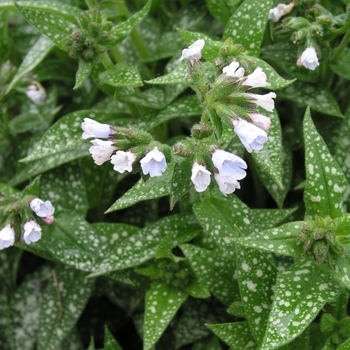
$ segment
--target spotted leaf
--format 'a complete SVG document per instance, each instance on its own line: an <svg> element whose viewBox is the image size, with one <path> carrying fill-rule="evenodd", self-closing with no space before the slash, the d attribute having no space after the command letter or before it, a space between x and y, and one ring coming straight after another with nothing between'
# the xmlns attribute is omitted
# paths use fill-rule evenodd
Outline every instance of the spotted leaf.
<svg viewBox="0 0 350 350"><path fill-rule="evenodd" d="M188 294L180 290L162 283L153 282L146 294L146 299L144 321L144 350L150 349L158 340L180 307L187 298Z"/></svg>
<svg viewBox="0 0 350 350"><path fill-rule="evenodd" d="M266 333L264 341L261 347L262 350L272 350L288 343L304 331L317 315L324 304L335 299L341 291L341 287L337 282L333 280L326 268L318 266L311 259L299 259L290 270L280 272L277 277L274 300L270 314Z"/></svg>
<svg viewBox="0 0 350 350"><path fill-rule="evenodd" d="M304 198L306 209L306 218L313 219L317 215L324 217L328 215L334 219L343 215L342 204L344 195L347 188L347 181L337 162L334 160L322 138L317 131L312 121L309 109L306 110L304 121L304 132L305 156L307 183L305 189Z"/></svg>
<svg viewBox="0 0 350 350"><path fill-rule="evenodd" d="M252 56L259 56L260 47L265 29L270 9L273 7L274 2L271 0L264 0L257 2L254 0L245 0L234 13L230 18L227 24L223 37L224 40L230 37L233 39L235 44L241 44L249 51Z"/></svg>
<svg viewBox="0 0 350 350"><path fill-rule="evenodd" d="M40 306L39 329L40 329L37 346L39 350L43 349L52 350L57 349L61 343L69 333L75 325L84 309L92 291L94 284L94 280L85 278L86 274L62 265L56 265L51 271L45 290L42 293Z"/></svg>

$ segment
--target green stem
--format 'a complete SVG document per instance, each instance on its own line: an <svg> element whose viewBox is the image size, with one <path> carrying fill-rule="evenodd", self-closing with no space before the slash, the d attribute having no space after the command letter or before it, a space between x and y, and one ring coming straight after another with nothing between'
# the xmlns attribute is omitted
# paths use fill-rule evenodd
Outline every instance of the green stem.
<svg viewBox="0 0 350 350"><path fill-rule="evenodd" d="M104 52L106 53L100 54L100 56L99 56L106 70L113 68L114 65L111 59L108 54L108 53Z"/></svg>
<svg viewBox="0 0 350 350"><path fill-rule="evenodd" d="M333 57L333 62L336 63L337 63L343 51L347 46L350 39L350 29L348 29L346 33L342 39L337 49L335 49Z"/></svg>
<svg viewBox="0 0 350 350"><path fill-rule="evenodd" d="M116 62L125 62L125 60L123 56L119 50L117 46L113 46L115 47L111 48L111 52L113 57Z"/></svg>
<svg viewBox="0 0 350 350"><path fill-rule="evenodd" d="M86 3L89 8L93 8L98 6L96 5L98 5L96 0L85 0Z"/></svg>

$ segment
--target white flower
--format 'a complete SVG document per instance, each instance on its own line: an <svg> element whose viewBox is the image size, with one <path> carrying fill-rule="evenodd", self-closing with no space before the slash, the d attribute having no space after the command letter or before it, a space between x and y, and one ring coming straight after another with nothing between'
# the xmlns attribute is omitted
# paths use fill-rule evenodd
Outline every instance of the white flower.
<svg viewBox="0 0 350 350"><path fill-rule="evenodd" d="M125 152L126 151L117 151L116 154L111 157L111 162L114 166L113 169L120 173L124 173L125 171L130 172L132 171L132 165L133 163L136 159L136 155L133 153L129 151Z"/></svg>
<svg viewBox="0 0 350 350"><path fill-rule="evenodd" d="M239 64L237 61L233 61L230 65L223 68L222 70L224 75L228 76L229 77L242 78L244 75L244 68L239 68Z"/></svg>
<svg viewBox="0 0 350 350"><path fill-rule="evenodd" d="M24 225L24 235L23 237L26 244L30 244L36 242L41 239L41 227L33 220L29 220L31 221L27 221Z"/></svg>
<svg viewBox="0 0 350 350"><path fill-rule="evenodd" d="M81 124L81 128L82 128L84 132L82 136L83 139L94 137L108 138L110 134L114 133L110 125L106 124L102 124L96 121L89 118L84 118L84 122Z"/></svg>
<svg viewBox="0 0 350 350"><path fill-rule="evenodd" d="M0 250L7 248L13 245L15 240L15 234L14 230L9 223L0 231Z"/></svg>
<svg viewBox="0 0 350 350"><path fill-rule="evenodd" d="M45 202L38 198L34 198L30 203L30 207L34 213L38 216L42 218L53 215L55 210L50 201L45 201Z"/></svg>
<svg viewBox="0 0 350 350"><path fill-rule="evenodd" d="M268 19L272 20L273 22L277 22L282 16L286 14L285 11L288 5L284 4L280 4L270 10L269 12Z"/></svg>
<svg viewBox="0 0 350 350"><path fill-rule="evenodd" d="M247 165L245 161L239 157L231 153L227 152L223 150L216 150L212 156L212 161L215 167L219 170L219 174L225 177L230 177L236 180L241 180L246 176L246 172L242 169L247 169Z"/></svg>
<svg viewBox="0 0 350 350"><path fill-rule="evenodd" d="M182 53L180 60L181 62L183 59L187 59L190 60L191 63L193 63L193 61L198 60L202 57L201 52L205 44L205 41L202 39L200 39L196 41L186 49L183 50Z"/></svg>
<svg viewBox="0 0 350 350"><path fill-rule="evenodd" d="M141 167L144 175L150 174L150 177L161 176L164 171L165 171L167 167L166 160L164 154L155 147L152 151L148 152L146 156L140 161Z"/></svg>
<svg viewBox="0 0 350 350"><path fill-rule="evenodd" d="M229 176L224 176L219 173L214 175L216 181L219 186L220 191L226 196L234 192L236 188L239 189L240 189L240 185L238 181L233 178Z"/></svg>
<svg viewBox="0 0 350 350"><path fill-rule="evenodd" d="M89 141L94 145L89 148L89 152L90 152L95 164L100 165L104 163L105 161L110 160L111 155L117 148L114 146L112 141L106 141L98 139L94 139L94 140Z"/></svg>
<svg viewBox="0 0 350 350"><path fill-rule="evenodd" d="M258 113L249 113L249 115L251 119L253 124L261 129L266 131L267 130L269 129L271 125L271 121L270 118Z"/></svg>
<svg viewBox="0 0 350 350"><path fill-rule="evenodd" d="M250 154L254 150L260 150L263 148L263 144L267 141L268 138L266 132L261 129L253 124L246 121L246 120L241 119L233 121L234 131L240 139L242 143Z"/></svg>
<svg viewBox="0 0 350 350"><path fill-rule="evenodd" d="M28 86L26 90L26 94L29 99L36 104L41 105L43 105L46 98L46 93L44 88L38 83L34 84L32 84Z"/></svg>
<svg viewBox="0 0 350 350"><path fill-rule="evenodd" d="M194 185L197 192L202 192L206 190L210 183L211 179L210 175L211 175L210 171L209 171L203 166L195 162L193 165L192 169L192 173L191 180Z"/></svg>
<svg viewBox="0 0 350 350"><path fill-rule="evenodd" d="M317 53L314 47L307 47L303 52L300 58L300 60L303 66L311 70L315 70L318 65L319 67L318 56L317 58Z"/></svg>
<svg viewBox="0 0 350 350"><path fill-rule="evenodd" d="M251 93L247 93L245 94L254 99L253 100L252 102L268 111L272 112L274 108L274 102L273 98L276 98L276 94L274 92L270 92L270 93L263 95L255 94Z"/></svg>
<svg viewBox="0 0 350 350"><path fill-rule="evenodd" d="M266 80L267 78L266 74L263 72L262 68L259 67L255 69L254 72L248 75L246 80L244 81L242 85L252 87L250 88L264 87L268 84Z"/></svg>

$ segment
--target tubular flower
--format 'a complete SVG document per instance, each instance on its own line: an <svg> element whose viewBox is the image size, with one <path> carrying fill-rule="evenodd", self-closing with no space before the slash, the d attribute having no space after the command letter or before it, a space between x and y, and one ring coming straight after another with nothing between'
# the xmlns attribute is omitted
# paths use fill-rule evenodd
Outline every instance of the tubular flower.
<svg viewBox="0 0 350 350"><path fill-rule="evenodd" d="M92 137L99 138L107 138L112 134L114 133L110 125L106 124L102 124L96 121L89 118L84 118L84 122L81 124L81 128L82 128L84 132L82 136L83 139L92 138Z"/></svg>
<svg viewBox="0 0 350 350"><path fill-rule="evenodd" d="M246 79L243 83L242 85L246 86L251 88L264 87L268 84L266 80L267 80L267 76L266 75L263 71L262 68L259 67L255 69L253 73L249 74Z"/></svg>
<svg viewBox="0 0 350 350"><path fill-rule="evenodd" d="M29 220L31 221L27 221L24 225L24 235L23 237L26 244L30 244L36 242L41 239L41 227L33 220Z"/></svg>
<svg viewBox="0 0 350 350"><path fill-rule="evenodd" d="M111 162L114 166L113 169L118 172L120 173L124 173L125 171L130 172L132 171L132 165L133 163L136 159L136 155L133 153L129 151L125 152L126 151L117 151L116 154L111 157Z"/></svg>
<svg viewBox="0 0 350 350"><path fill-rule="evenodd" d="M253 124L250 123L243 119L233 120L234 131L240 139L240 140L250 154L254 150L260 150L263 148L263 144L267 141L268 138L266 132Z"/></svg>
<svg viewBox="0 0 350 350"><path fill-rule="evenodd" d="M251 119L253 124L261 129L265 131L269 129L271 125L271 122L270 118L258 113L249 113L249 115Z"/></svg>
<svg viewBox="0 0 350 350"><path fill-rule="evenodd" d="M203 166L195 162L193 165L192 169L192 173L191 180L194 185L197 192L203 192L206 190L210 183L211 179L210 175L211 175L210 171L209 171Z"/></svg>
<svg viewBox="0 0 350 350"><path fill-rule="evenodd" d="M33 102L38 105L43 105L46 98L46 94L45 90L40 84L36 82L35 84L32 84L27 87L26 92L27 97Z"/></svg>
<svg viewBox="0 0 350 350"><path fill-rule="evenodd" d="M300 58L300 61L302 65L306 68L311 70L315 70L319 65L317 54L317 53L314 47L311 46L311 47L306 48L303 52Z"/></svg>
<svg viewBox="0 0 350 350"><path fill-rule="evenodd" d="M187 59L192 63L195 61L197 61L202 57L201 52L205 44L205 41L202 39L200 39L196 41L186 49L185 48L182 52L182 55L180 59L181 62L183 59Z"/></svg>
<svg viewBox="0 0 350 350"><path fill-rule="evenodd" d="M10 226L12 225L8 224L1 230L0 231L0 250L7 248L13 245L15 240L15 234L14 229Z"/></svg>
<svg viewBox="0 0 350 350"><path fill-rule="evenodd" d="M216 150L212 156L212 161L215 167L218 169L221 176L230 177L236 180L241 180L246 176L246 172L242 169L247 169L247 165L245 161L239 157L231 153L227 152L223 150Z"/></svg>
<svg viewBox="0 0 350 350"><path fill-rule="evenodd" d="M45 201L45 202L38 198L34 198L30 203L30 207L33 212L39 217L44 218L48 216L52 216L53 215L55 210L50 201Z"/></svg>
<svg viewBox="0 0 350 350"><path fill-rule="evenodd" d="M245 94L247 95L253 99L253 101L252 102L268 111L272 112L274 108L274 102L273 98L276 98L276 94L274 92L270 92L270 93L263 95L256 94L250 93Z"/></svg>
<svg viewBox="0 0 350 350"><path fill-rule="evenodd" d="M106 161L110 160L111 154L117 149L114 145L113 147L113 142L109 141L106 141L98 139L94 139L94 140L89 141L94 145L89 148L89 152L90 152L95 164L97 165L101 165L102 164Z"/></svg>
<svg viewBox="0 0 350 350"><path fill-rule="evenodd" d="M270 10L269 12L268 19L272 20L273 22L277 22L282 16L286 14L285 11L285 10L287 7L287 5L285 4L280 4Z"/></svg>
<svg viewBox="0 0 350 350"><path fill-rule="evenodd" d="M230 65L223 68L222 70L224 75L228 76L229 77L242 78L244 75L244 68L239 68L239 64L237 61L233 61Z"/></svg>
<svg viewBox="0 0 350 350"><path fill-rule="evenodd" d="M218 173L219 174L215 174L214 177L218 185L221 192L226 196L229 194L233 193L236 189L240 189L240 185L238 181L233 178L229 176L225 176Z"/></svg>
<svg viewBox="0 0 350 350"><path fill-rule="evenodd" d="M167 166L166 160L164 154L155 147L152 151L148 152L144 158L140 160L141 167L144 175L150 174L150 177L161 176L164 171L166 170Z"/></svg>

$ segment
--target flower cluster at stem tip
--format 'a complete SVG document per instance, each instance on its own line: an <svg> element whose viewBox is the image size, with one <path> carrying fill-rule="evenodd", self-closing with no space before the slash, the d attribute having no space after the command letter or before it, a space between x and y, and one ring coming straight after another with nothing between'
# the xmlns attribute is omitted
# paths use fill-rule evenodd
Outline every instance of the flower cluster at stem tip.
<svg viewBox="0 0 350 350"><path fill-rule="evenodd" d="M51 224L55 221L53 215L55 210L50 201L44 201L36 197L32 198L28 204L23 205L16 200L11 201L10 197L3 201L7 203L6 204L3 209L5 214L8 214L3 227L0 231L0 250L7 248L13 245L15 242L19 240L23 230L23 239L26 244L30 244L36 242L41 239L42 233L42 229L37 220L38 217L39 219L47 224ZM21 233L16 234L16 230L18 232L18 227L21 227ZM18 213L15 215L12 213L14 212Z"/></svg>
<svg viewBox="0 0 350 350"><path fill-rule="evenodd" d="M270 118L260 113L259 107L272 113L274 106L275 92L270 92L263 95L249 92L251 89L264 87L268 85L266 75L261 67L257 67L251 74L245 76L245 69L235 60L222 69L222 73L217 79L207 93L210 99L214 101L213 108L223 122L231 126L248 153L261 150L268 139L267 131L271 125ZM115 171L122 173L140 170L143 174L152 177L161 176L167 168L167 157L163 154L167 146L154 141L149 134L134 130L100 123L90 118L85 118L81 126L83 130L82 139L95 138L91 142L90 152L95 164L100 165L107 161L111 162ZM243 179L246 175L247 163L236 155L223 150L218 144L213 145L213 125L202 122L193 126L191 140L187 144L180 142L172 147L173 154L191 157L192 163L191 180L196 191L204 192L210 184L212 174L220 190L225 196L240 188L239 180ZM183 50L180 60L188 60L189 64L186 77L191 79L191 75L199 67L205 42L202 38ZM232 91L221 93L218 88L220 98L216 98L214 91L220 84L231 87Z"/></svg>

